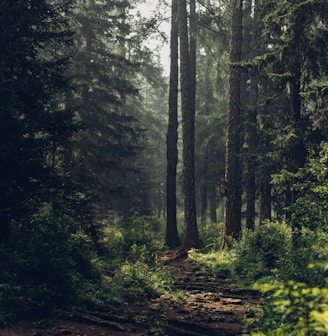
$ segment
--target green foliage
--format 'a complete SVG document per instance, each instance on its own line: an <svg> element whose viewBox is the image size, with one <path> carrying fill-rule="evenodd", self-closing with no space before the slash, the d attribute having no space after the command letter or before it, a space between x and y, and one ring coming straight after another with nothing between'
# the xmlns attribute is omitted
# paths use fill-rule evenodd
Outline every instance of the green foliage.
<svg viewBox="0 0 328 336"><path fill-rule="evenodd" d="M154 227L156 233L157 224L152 217L136 217L129 218L129 222L123 227L117 222L108 222L106 227L103 230L103 236L102 243L107 250L102 259L103 268L110 270L114 273L112 284L116 287L118 292L126 291L135 295L139 295L154 296L159 295L171 289L173 281L170 275L158 262L158 251L163 248L163 243L157 242L154 238Z"/></svg>
<svg viewBox="0 0 328 336"><path fill-rule="evenodd" d="M122 302L122 293L128 292L136 295L157 296L171 289L173 281L169 273L159 265L157 253L162 246L153 240L153 220L149 218L132 217L125 228L122 228L119 218L114 216L103 225L97 254L94 247L94 243L82 230L80 224L68 217L51 214L45 212L33 216L28 220L13 223L11 241L6 245L0 245L1 258L0 265L2 272L0 276L0 325L16 318L26 317L42 314L46 314L55 309L66 307L73 305L86 306L91 308L115 302Z"/></svg>
<svg viewBox="0 0 328 336"><path fill-rule="evenodd" d="M133 30L130 21L133 16L128 14L131 7L131 1L92 1L87 3L77 2L75 10L76 28L76 45L78 49L71 62L71 70L75 75L74 82L75 90L72 95L74 104L78 106L77 117L85 128L77 134L74 148L75 158L75 177L90 197L97 212L98 217L105 218L109 212L114 210L124 216L129 216L133 211L137 210L144 214L149 214L149 175L144 172L146 164L150 165L148 155L142 163L138 160L144 143L145 129L145 121L140 118L146 112L140 113L141 105L138 95L137 76L140 60L135 61L141 39Z"/></svg>
<svg viewBox="0 0 328 336"><path fill-rule="evenodd" d="M256 227L254 231L246 230L240 242L236 243L234 246L236 257L232 264L233 272L239 277L246 279L251 282L255 281L263 277L272 274L272 270L279 268L284 260L291 246L291 232L285 223L272 222L268 222L260 226Z"/></svg>
<svg viewBox="0 0 328 336"><path fill-rule="evenodd" d="M134 262L126 261L121 267L118 272L114 281L118 281L124 290L132 294L139 295L144 295L148 297L155 297L172 290L173 280L170 274L162 267L155 263L152 266L141 257L140 260Z"/></svg>
<svg viewBox="0 0 328 336"><path fill-rule="evenodd" d="M287 281L290 279L294 281L304 282L311 286L322 286L325 282L326 273L324 269L319 267L313 268L308 268L307 266L319 263L323 263L327 261L328 257L328 249L327 251L328 237L327 232L319 229L315 231L303 228L298 237L298 247L296 248L291 247L281 263L279 271L279 275L282 280Z"/></svg>
<svg viewBox="0 0 328 336"><path fill-rule="evenodd" d="M5 312L5 318L12 316L26 316L30 314L36 314L45 313L55 308L66 306L85 300L83 290L84 284L88 282L96 284L101 282L101 273L96 261L96 256L91 241L79 228L78 224L67 217L55 217L51 215L35 215L30 220L15 222L15 229L11 239L11 246L1 246L2 258L0 264L2 272L0 276L0 295L2 299L0 305L0 311Z"/></svg>
<svg viewBox="0 0 328 336"><path fill-rule="evenodd" d="M0 240L4 241L9 235L9 224L12 219L20 219L35 212L42 204L52 202L61 195L66 198L69 172L64 163L64 153L76 128L73 118L73 111L66 106L65 94L69 84L66 72L71 51L72 37L72 32L68 26L67 16L62 13L68 13L71 0L65 1L65 5L60 6L44 0L35 3L23 1L15 2L0 2L0 42L1 46L0 59L0 173ZM65 184L65 193L62 191Z"/></svg>
<svg viewBox="0 0 328 336"><path fill-rule="evenodd" d="M221 222L219 223L210 223L205 226L200 226L199 229L200 240L201 240L203 248L202 249L203 252L210 252L217 251L220 249L221 245L221 238L222 240L221 234L223 230L223 223Z"/></svg>
<svg viewBox="0 0 328 336"><path fill-rule="evenodd" d="M328 202L328 185L327 187L328 172L327 168L328 162L328 143L323 143L321 146L321 151L317 155L313 150L310 154L310 157L305 168L300 169L293 184L294 189L298 192L298 199L289 209L292 214L292 217L306 227L312 230L319 227L323 228L327 226Z"/></svg>
<svg viewBox="0 0 328 336"><path fill-rule="evenodd" d="M139 217L135 216L135 217L130 218L128 225L123 229L124 243L123 243L128 251L133 244L139 245L145 245L147 246L152 244L153 237L152 234L151 226L149 222L146 217Z"/></svg>
<svg viewBox="0 0 328 336"><path fill-rule="evenodd" d="M206 271L210 270L212 274L218 277L228 277L232 276L231 271L231 264L235 257L235 253L233 250L229 250L213 251L209 253L202 253L198 251L194 250L190 250L188 256L189 260L193 261L201 273L205 269Z"/></svg>
<svg viewBox="0 0 328 336"><path fill-rule="evenodd" d="M264 333L258 333L253 335L283 335L298 336L327 335L328 331L327 317L328 307L328 289L324 287L312 287L307 284L299 282L289 281L285 283L274 282L270 284L257 286L261 291L266 294L267 300L264 306L264 314L261 321L261 328Z"/></svg>
<svg viewBox="0 0 328 336"><path fill-rule="evenodd" d="M120 268L117 275L119 282L125 289L134 294L140 294L150 296L154 296L162 294L172 288L173 280L170 275L158 262L158 252L163 246L154 240L152 225L152 220L144 217L133 217L130 222L129 227L123 230L123 250L125 258L125 261Z"/></svg>

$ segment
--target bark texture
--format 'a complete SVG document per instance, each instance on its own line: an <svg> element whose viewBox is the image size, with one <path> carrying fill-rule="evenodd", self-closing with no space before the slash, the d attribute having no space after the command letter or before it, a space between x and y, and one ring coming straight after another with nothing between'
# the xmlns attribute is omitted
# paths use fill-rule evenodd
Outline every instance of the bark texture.
<svg viewBox="0 0 328 336"><path fill-rule="evenodd" d="M172 0L171 32L170 49L170 76L169 99L169 105L168 128L166 140L167 148L167 186L166 199L167 207L166 230L166 235L165 239L166 245L172 248L179 246L181 243L178 235L176 213L176 173L178 157L178 150L177 146L178 136L178 75L178 0Z"/></svg>
<svg viewBox="0 0 328 336"><path fill-rule="evenodd" d="M233 63L241 61L242 49L242 0L231 0L231 34L230 57L231 62L229 83L229 104L227 116L226 158L225 179L224 225L222 248L225 248L230 238L237 239L241 236L241 212L240 169L239 155L240 151L240 103L241 81L241 76L240 71L233 66Z"/></svg>
<svg viewBox="0 0 328 336"><path fill-rule="evenodd" d="M193 104L195 99L192 95L194 89L191 80L191 74L189 48L187 13L186 0L179 0L179 25L180 47L180 71L181 93L182 122L183 134L183 175L184 197L184 221L185 227L184 244L184 248L188 249L192 247L199 247L199 239L196 216L195 187L195 173L194 150L195 124L195 117Z"/></svg>

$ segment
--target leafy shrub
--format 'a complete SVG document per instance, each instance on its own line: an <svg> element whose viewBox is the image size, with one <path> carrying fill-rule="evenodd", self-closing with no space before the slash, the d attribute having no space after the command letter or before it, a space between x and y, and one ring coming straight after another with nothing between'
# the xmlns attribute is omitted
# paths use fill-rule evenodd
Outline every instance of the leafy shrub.
<svg viewBox="0 0 328 336"><path fill-rule="evenodd" d="M89 281L95 283L101 281L101 273L95 261L96 257L91 241L79 228L78 224L73 221L68 217L64 216L57 218L51 215L38 214L23 222L15 223L10 244L2 247L3 256L7 257L1 259L0 264L2 272L0 276L0 310L7 312L8 317L46 312L52 309L75 303L83 299L83 294L80 290L85 282Z"/></svg>
<svg viewBox="0 0 328 336"><path fill-rule="evenodd" d="M121 267L116 277L116 281L119 281L120 284L127 292L138 295L144 295L148 297L155 297L160 295L166 292L171 290L173 281L169 273L165 269L158 266L157 267L149 265L141 261L138 261L133 263L126 261Z"/></svg>
<svg viewBox="0 0 328 336"><path fill-rule="evenodd" d="M328 334L328 289L324 287L321 288L308 286L307 284L293 281L289 281L285 283L275 282L271 284L263 284L257 287L266 294L266 300L264 304L264 314L261 320L261 332L251 335L264 335L299 336L314 335L319 336Z"/></svg>
<svg viewBox="0 0 328 336"><path fill-rule="evenodd" d="M310 230L316 230L317 228L326 229L328 224L327 220L328 208L328 184L327 186L328 172L327 168L328 162L328 143L322 143L319 154L314 151L310 152L310 157L304 168L300 168L293 180L293 187L298 193L297 201L290 206L289 210L294 220Z"/></svg>
<svg viewBox="0 0 328 336"><path fill-rule="evenodd" d="M235 257L235 254L233 250L227 250L215 251L208 253L202 253L195 250L190 250L188 255L188 259L195 263L196 268L198 268L200 272L205 268L206 274L210 270L212 274L218 277L231 277L231 264Z"/></svg>
<svg viewBox="0 0 328 336"><path fill-rule="evenodd" d="M311 286L321 286L324 284L327 273L324 268L317 267L313 268L307 267L312 264L325 263L328 258L328 252L327 248L328 244L328 234L322 230L318 229L316 232L303 227L301 233L298 238L298 248L290 249L280 266L280 278L285 281L291 280L299 282L304 282Z"/></svg>
<svg viewBox="0 0 328 336"><path fill-rule="evenodd" d="M147 246L151 244L153 239L153 233L151 229L151 226L147 218L143 217L131 217L128 224L123 231L124 240L124 244L128 246L125 250L129 250L131 246L136 245L145 245Z"/></svg>
<svg viewBox="0 0 328 336"><path fill-rule="evenodd" d="M102 267L113 275L113 281L110 282L113 287L135 294L154 296L161 294L170 288L172 281L171 277L168 272L159 265L158 260L158 251L163 248L163 242L159 243L154 237L158 228L152 217L133 217L124 225L116 221L108 221L104 226L102 236L102 244L106 245L107 252L102 256Z"/></svg>
<svg viewBox="0 0 328 336"><path fill-rule="evenodd" d="M133 253L139 253L130 247L138 247L146 249L144 250L143 255L147 254L150 260L154 260L155 255L162 246L159 245L159 242L154 239L154 227L155 226L153 217L131 217L128 222L123 225L118 217L112 216L107 220L102 222L102 227L100 235L101 237L100 243L101 247L100 254L102 258L104 268L113 269L123 263L128 259L134 258Z"/></svg>
<svg viewBox="0 0 328 336"><path fill-rule="evenodd" d="M236 256L232 263L232 268L234 272L238 277L246 279L251 282L253 282L263 277L271 275L273 269L280 269L282 263L284 263L287 255L291 248L291 231L284 223L272 222L268 222L258 227L253 231L245 231L240 242L235 243L234 247Z"/></svg>
<svg viewBox="0 0 328 336"><path fill-rule="evenodd" d="M211 223L206 226L207 227L200 226L199 231L200 239L202 243L202 251L204 252L215 251L219 251L220 249L222 240L223 224L222 222L218 223Z"/></svg>
<svg viewBox="0 0 328 336"><path fill-rule="evenodd" d="M149 296L151 297L160 295L170 290L172 286L173 282L172 278L169 272L167 271L158 263L157 256L153 255L152 258L148 251L146 245L139 246L134 244L131 248L130 258L124 262L124 263L120 268L115 277L115 281L119 283L126 290L131 293L136 294Z"/></svg>

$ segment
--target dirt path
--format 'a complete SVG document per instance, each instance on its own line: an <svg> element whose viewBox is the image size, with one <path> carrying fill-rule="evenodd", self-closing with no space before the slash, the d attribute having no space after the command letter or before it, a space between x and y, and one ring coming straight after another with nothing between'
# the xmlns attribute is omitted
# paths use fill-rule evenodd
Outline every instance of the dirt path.
<svg viewBox="0 0 328 336"><path fill-rule="evenodd" d="M225 279L218 279L212 276L209 272L196 270L192 264L183 258L175 258L171 255L166 255L163 261L168 268L172 271L175 277L175 288L178 295L163 295L159 298L149 300L129 297L126 300L126 305L106 308L102 311L81 311L74 313L65 313L60 317L38 321L23 322L9 328L0 329L0 336L58 336L62 335L79 336L125 336L166 335L211 336L242 335L245 330L245 317L252 316L252 307L256 308L261 296L256 291L234 288L228 285Z"/></svg>

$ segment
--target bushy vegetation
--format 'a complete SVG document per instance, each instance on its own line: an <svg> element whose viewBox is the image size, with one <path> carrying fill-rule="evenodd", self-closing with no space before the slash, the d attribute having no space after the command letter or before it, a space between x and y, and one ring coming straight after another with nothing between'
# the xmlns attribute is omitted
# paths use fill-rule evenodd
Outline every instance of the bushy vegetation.
<svg viewBox="0 0 328 336"><path fill-rule="evenodd" d="M200 238L202 243L202 251L207 251L209 252L215 250L213 251L220 249L221 243L221 235L223 228L223 224L224 223L221 222L217 223L209 223L205 226L201 226L199 229Z"/></svg>
<svg viewBox="0 0 328 336"><path fill-rule="evenodd" d="M251 335L289 335L293 336L318 335L327 335L328 331L328 290L324 287L314 287L304 283L290 280L286 282L279 282L275 281L271 283L263 284L256 287L264 293L268 299L264 305L263 315L261 319L261 332L253 333Z"/></svg>
<svg viewBox="0 0 328 336"><path fill-rule="evenodd" d="M156 240L153 235L157 232L158 223L153 218L133 217L126 228L116 229L115 234L116 238L113 242L110 238L111 246L109 246L108 254L104 259L105 266L110 267L114 267L114 274L113 283L122 288L131 294L150 296L150 297L159 295L171 289L173 281L171 275L159 264L158 253L164 248L163 243ZM110 232L111 238L114 231L110 230L110 223L105 231ZM114 252L116 259L110 257Z"/></svg>
<svg viewBox="0 0 328 336"><path fill-rule="evenodd" d="M283 221L265 222L256 226L254 230L244 229L242 237L239 241L231 241L231 249L219 250L219 239L213 240L213 243L207 244L201 252L193 250L190 254L190 258L196 262L200 268L205 267L217 275L225 274L239 285L253 286L263 292L262 311L261 316L256 316L261 330L251 335L326 335L328 331L328 300L327 291L328 271L327 263L328 259L327 206L328 193L327 184L327 145L323 144L321 150L316 156L313 152L305 167L292 174L282 171L280 175L273 176L273 181L278 189L283 188L288 182L298 193L298 200L287 208L290 218L288 222ZM200 231L204 241L210 241L214 231L218 231L221 225L216 225Z"/></svg>
<svg viewBox="0 0 328 336"><path fill-rule="evenodd" d="M81 231L77 223L65 216L55 216L47 214L37 214L30 219L14 223L13 232L9 246L1 246L1 259L0 266L2 271L0 277L0 290L2 318L3 321L12 316L16 316L49 312L49 310L82 301L83 295L82 290L86 282L97 283L101 282L101 271L97 264L97 259L91 241L86 234Z"/></svg>
<svg viewBox="0 0 328 336"><path fill-rule="evenodd" d="M242 239L238 242L232 242L232 248L227 250L213 249L209 251L207 247L200 251L192 250L189 254L189 258L197 264L200 270L204 267L218 277L224 275L228 277L238 285L253 287L263 292L262 309L260 314L255 317L256 325L260 327L260 331L251 333L254 335L282 336L293 335L326 335L328 331L328 314L327 268L328 252L327 245L328 233L321 229L313 230L303 227L298 237L298 248L295 249L292 237L292 230L285 222L267 222L256 227L254 231L245 230Z"/></svg>
<svg viewBox="0 0 328 336"><path fill-rule="evenodd" d="M251 283L255 281L271 275L273 271L279 269L284 262L288 253L291 248L291 234L290 229L286 224L277 222L273 223L268 222L265 224L260 226L253 231L245 230L243 237L239 242L235 244L235 258L231 265L233 273L240 278L245 279Z"/></svg>
<svg viewBox="0 0 328 336"><path fill-rule="evenodd" d="M32 316L45 315L56 309L71 307L75 305L93 307L122 301L122 294L127 293L135 295L155 296L163 293L171 288L172 279L169 273L158 264L158 253L162 245L156 242L153 237L152 219L132 218L129 224L129 228L121 228L119 219L114 217L102 227L102 241L94 242L85 234L80 226L69 217L47 214L37 214L28 220L14 223L10 246L0 246L1 259L0 264L1 269L0 280L0 324L4 324L16 318Z"/></svg>

